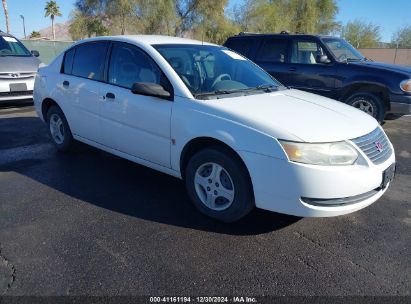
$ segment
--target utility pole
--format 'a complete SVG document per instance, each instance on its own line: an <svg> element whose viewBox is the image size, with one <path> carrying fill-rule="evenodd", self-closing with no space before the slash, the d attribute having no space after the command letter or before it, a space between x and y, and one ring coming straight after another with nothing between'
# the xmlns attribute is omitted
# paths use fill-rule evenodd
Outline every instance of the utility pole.
<svg viewBox="0 0 411 304"><path fill-rule="evenodd" d="M24 39L26 39L26 33L25 24L25 20L23 15L20 15L21 19L22 17L23 27L24 35Z"/></svg>
<svg viewBox="0 0 411 304"><path fill-rule="evenodd" d="M399 41L397 40L396 44L396 48L395 52L394 61L393 63L396 64L397 53L398 51L399 45Z"/></svg>

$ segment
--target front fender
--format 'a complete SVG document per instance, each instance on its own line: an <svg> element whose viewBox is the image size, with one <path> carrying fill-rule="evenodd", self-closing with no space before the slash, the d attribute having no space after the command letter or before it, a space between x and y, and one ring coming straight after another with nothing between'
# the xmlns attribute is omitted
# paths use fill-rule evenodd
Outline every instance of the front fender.
<svg viewBox="0 0 411 304"><path fill-rule="evenodd" d="M178 102L173 105L173 112L171 122L171 137L173 144L171 148L171 165L174 170L180 171L180 156L185 146L192 140L201 137L206 137L218 140L224 143L239 153L241 151L251 152L280 159L287 159L281 146L276 138L235 121L202 111L198 108L185 106ZM195 101L187 101L193 103Z"/></svg>

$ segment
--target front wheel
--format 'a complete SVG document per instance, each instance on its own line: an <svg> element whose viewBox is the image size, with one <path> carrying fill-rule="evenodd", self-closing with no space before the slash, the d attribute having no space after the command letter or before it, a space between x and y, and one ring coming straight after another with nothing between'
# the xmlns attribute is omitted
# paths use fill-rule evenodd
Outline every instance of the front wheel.
<svg viewBox="0 0 411 304"><path fill-rule="evenodd" d="M231 152L219 147L216 147L203 150L194 155L189 161L186 168L185 181L188 194L193 203L200 212L212 218L225 222L234 222L246 216L254 207L254 198L250 179L247 170L241 161Z"/></svg>
<svg viewBox="0 0 411 304"><path fill-rule="evenodd" d="M73 145L74 140L65 116L59 107L53 106L47 111L47 121L49 134L54 144L59 151L64 152L68 151Z"/></svg>
<svg viewBox="0 0 411 304"><path fill-rule="evenodd" d="M368 114L376 119L380 123L384 121L385 115L385 108L382 99L378 96L374 94L367 92L359 92L353 94L347 99L346 103Z"/></svg>

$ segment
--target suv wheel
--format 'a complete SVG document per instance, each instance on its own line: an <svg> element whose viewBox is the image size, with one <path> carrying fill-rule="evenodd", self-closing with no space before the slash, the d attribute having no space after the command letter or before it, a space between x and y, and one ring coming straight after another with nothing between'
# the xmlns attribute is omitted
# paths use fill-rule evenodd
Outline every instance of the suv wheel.
<svg viewBox="0 0 411 304"><path fill-rule="evenodd" d="M355 93L348 98L346 103L374 117L377 121L381 123L384 119L385 115L385 108L382 99L376 95L368 92L359 92Z"/></svg>
<svg viewBox="0 0 411 304"><path fill-rule="evenodd" d="M209 217L225 222L234 222L246 216L254 207L254 200L251 182L245 167L234 155L225 149L218 147L205 149L199 152L190 159L186 168L185 181L188 194L190 198L198 210Z"/></svg>
<svg viewBox="0 0 411 304"><path fill-rule="evenodd" d="M74 140L66 119L61 109L56 106L52 106L47 113L47 121L49 134L54 144L58 150L63 152L67 151L72 147Z"/></svg>

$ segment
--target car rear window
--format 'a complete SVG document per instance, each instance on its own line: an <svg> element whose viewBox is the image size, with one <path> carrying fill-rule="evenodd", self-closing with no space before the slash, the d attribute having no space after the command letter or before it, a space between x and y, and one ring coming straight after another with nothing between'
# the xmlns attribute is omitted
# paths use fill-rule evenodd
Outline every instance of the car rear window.
<svg viewBox="0 0 411 304"><path fill-rule="evenodd" d="M73 63L72 71L72 75L86 78L96 80L102 80L102 75L108 44L105 42L92 42L94 43L89 43L76 47Z"/></svg>

